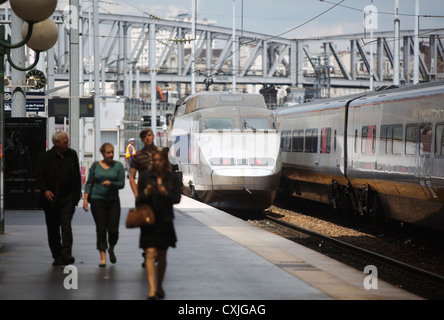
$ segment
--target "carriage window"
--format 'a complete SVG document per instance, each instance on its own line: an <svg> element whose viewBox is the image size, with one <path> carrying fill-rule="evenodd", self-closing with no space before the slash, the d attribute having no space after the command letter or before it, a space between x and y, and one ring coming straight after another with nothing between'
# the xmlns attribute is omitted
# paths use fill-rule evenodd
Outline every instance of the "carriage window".
<svg viewBox="0 0 444 320"><path fill-rule="evenodd" d="M374 153L375 151L376 139L376 128L373 124L373 126L366 126L362 127L361 144L361 152L366 154L369 155Z"/></svg>
<svg viewBox="0 0 444 320"><path fill-rule="evenodd" d="M312 131L310 130L306 130L305 133L305 151L307 152L311 152L312 144Z"/></svg>
<svg viewBox="0 0 444 320"><path fill-rule="evenodd" d="M205 119L205 128L208 129L222 130L227 129L232 130L233 128L233 119L229 118L207 118L209 119Z"/></svg>
<svg viewBox="0 0 444 320"><path fill-rule="evenodd" d="M408 125L406 126L405 137L405 153L408 154L416 154L417 138L417 127L414 125Z"/></svg>
<svg viewBox="0 0 444 320"><path fill-rule="evenodd" d="M381 126L380 147L380 152L387 154L402 154L402 125L389 125L387 126Z"/></svg>
<svg viewBox="0 0 444 320"><path fill-rule="evenodd" d="M435 154L438 155L444 155L444 124L437 124L436 127L436 131L435 136L436 134L435 141Z"/></svg>
<svg viewBox="0 0 444 320"><path fill-rule="evenodd" d="M289 129L287 132L286 130L285 145L285 150L289 152L291 151L291 132Z"/></svg>
<svg viewBox="0 0 444 320"><path fill-rule="evenodd" d="M365 153L367 148L367 140L369 131L369 127L365 126L366 127L362 127L361 144L361 153Z"/></svg>
<svg viewBox="0 0 444 320"><path fill-rule="evenodd" d="M420 128L420 138L419 136L420 144L420 154L429 154L431 153L432 139L432 129L431 125L421 125Z"/></svg>
<svg viewBox="0 0 444 320"><path fill-rule="evenodd" d="M336 152L337 146L337 132L338 131L334 130L334 152Z"/></svg>
<svg viewBox="0 0 444 320"><path fill-rule="evenodd" d="M292 151L295 152L303 152L304 150L304 131L302 130L293 130L292 139Z"/></svg>
<svg viewBox="0 0 444 320"><path fill-rule="evenodd" d="M307 129L305 132L305 150L306 152L315 153L317 152L318 134L318 129Z"/></svg>
<svg viewBox="0 0 444 320"><path fill-rule="evenodd" d="M283 131L282 130L281 139L281 147L283 152L290 152L291 150L291 131L287 130Z"/></svg>
<svg viewBox="0 0 444 320"><path fill-rule="evenodd" d="M395 125L393 128L393 132L392 149L392 153L395 154L402 154L402 125Z"/></svg>
<svg viewBox="0 0 444 320"><path fill-rule="evenodd" d="M372 131L371 129L372 135L372 153L375 153L376 147L376 126L372 126Z"/></svg>
<svg viewBox="0 0 444 320"><path fill-rule="evenodd" d="M330 153L331 149L331 128L322 128L321 131L321 148L320 152L323 153Z"/></svg>
<svg viewBox="0 0 444 320"><path fill-rule="evenodd" d="M355 129L355 133L354 144L354 150L355 154L357 151L357 147L358 135L358 131L359 130Z"/></svg>
<svg viewBox="0 0 444 320"><path fill-rule="evenodd" d="M387 154L391 153L392 147L392 127L388 126L381 126L380 143L380 153L383 154Z"/></svg>

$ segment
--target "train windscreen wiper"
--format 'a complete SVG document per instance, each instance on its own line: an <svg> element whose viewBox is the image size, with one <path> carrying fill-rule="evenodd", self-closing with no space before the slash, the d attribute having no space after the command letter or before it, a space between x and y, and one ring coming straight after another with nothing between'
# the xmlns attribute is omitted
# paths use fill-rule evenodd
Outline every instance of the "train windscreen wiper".
<svg viewBox="0 0 444 320"><path fill-rule="evenodd" d="M244 127L247 129L252 129L255 133L257 130L257 129L249 124L248 124L246 120L243 120Z"/></svg>

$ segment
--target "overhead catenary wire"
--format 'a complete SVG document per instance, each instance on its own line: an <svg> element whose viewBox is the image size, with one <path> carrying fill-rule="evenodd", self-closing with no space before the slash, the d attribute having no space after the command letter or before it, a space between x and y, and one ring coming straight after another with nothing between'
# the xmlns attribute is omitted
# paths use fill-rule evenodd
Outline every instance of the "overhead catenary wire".
<svg viewBox="0 0 444 320"><path fill-rule="evenodd" d="M321 1L330 4L332 4L332 6L322 12L302 23L288 30L273 36L271 36L266 40L270 40L279 37L297 29L313 21L334 8L339 7L343 7L348 9L357 11L362 12L361 9L354 8L349 6L343 5L344 0L337 3L326 1ZM245 42L241 37L238 42L239 42L239 46L234 50L238 51L244 46L256 41L258 39L251 39ZM123 2L136 9L144 15L148 15L148 17L153 18L145 11L141 9L136 7L129 2L125 0ZM97 35L95 36L104 38L108 37L121 37L118 35ZM243 36L243 15L244 11L243 4L242 2L242 26L241 33ZM103 1L99 1L104 4L108 4L121 5L120 3L116 3ZM349 50L340 54L340 56L345 55L352 52ZM223 63L233 55L234 51L230 55L226 56ZM441 17L443 16L421 15L427 17ZM236 68L236 73L244 69L241 68ZM113 14L107 10L101 6L101 9L106 11L111 14ZM217 63L212 63L211 68L215 67ZM176 42L180 41L180 39L170 39ZM125 35L124 37L133 39L133 37ZM187 42L190 42L195 39L186 39ZM202 73L202 70L196 70L196 72ZM388 14L393 15L393 13L384 13L382 14ZM402 15L408 16L408 14L399 14ZM156 39L158 43L162 41ZM168 45L170 44L163 43L163 45ZM323 40L320 38L316 40Z"/></svg>

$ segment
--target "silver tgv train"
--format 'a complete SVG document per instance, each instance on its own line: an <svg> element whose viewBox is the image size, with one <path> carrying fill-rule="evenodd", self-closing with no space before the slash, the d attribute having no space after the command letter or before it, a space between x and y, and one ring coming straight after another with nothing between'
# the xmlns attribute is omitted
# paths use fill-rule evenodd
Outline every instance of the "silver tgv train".
<svg viewBox="0 0 444 320"><path fill-rule="evenodd" d="M212 206L226 209L231 208L260 210L269 207L274 200L279 184L281 171L280 146L280 137L275 127L273 112L267 109L262 95L225 92L200 92L185 98L184 103L177 105L171 122L169 142L170 146L170 161L177 164L182 174L185 188L188 194Z"/></svg>
<svg viewBox="0 0 444 320"><path fill-rule="evenodd" d="M408 86L306 104L281 110L276 114L276 124L281 136L282 158L283 166L282 171L281 192L329 204L337 208L348 209L384 219L395 220L437 229L444 230L444 82Z"/></svg>

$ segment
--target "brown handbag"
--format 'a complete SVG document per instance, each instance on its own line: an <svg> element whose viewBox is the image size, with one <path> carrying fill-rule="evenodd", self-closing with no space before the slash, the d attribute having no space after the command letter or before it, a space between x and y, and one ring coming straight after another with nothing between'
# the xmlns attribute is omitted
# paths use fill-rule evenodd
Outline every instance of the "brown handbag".
<svg viewBox="0 0 444 320"><path fill-rule="evenodd" d="M146 205L138 207L134 208L131 208L128 213L126 221L126 227L129 228L133 228L155 224L155 216L153 211L150 206Z"/></svg>

